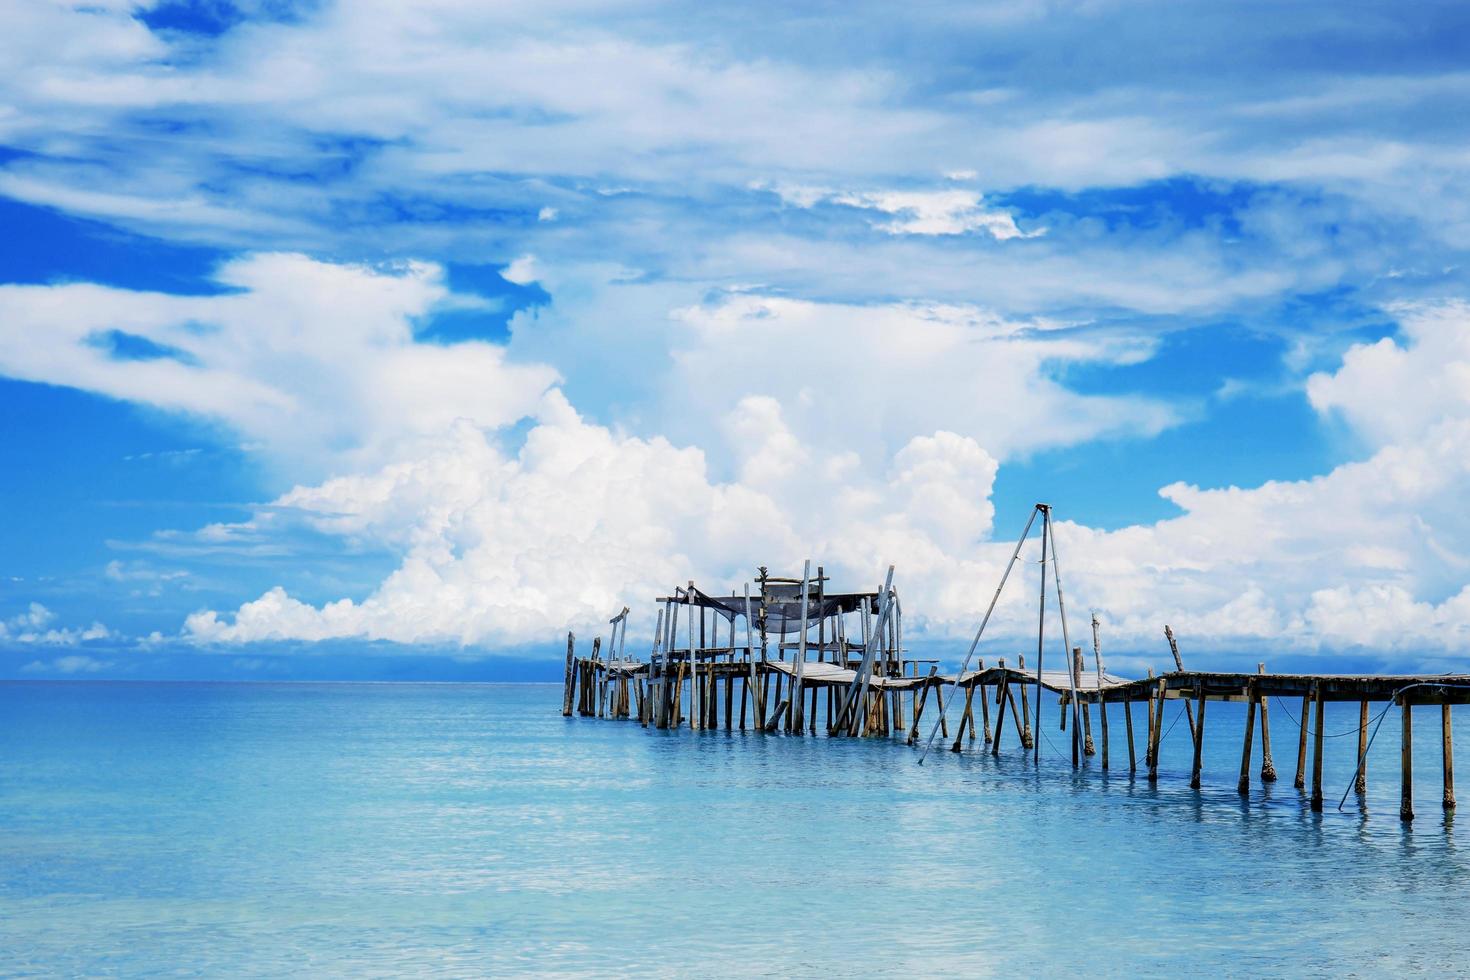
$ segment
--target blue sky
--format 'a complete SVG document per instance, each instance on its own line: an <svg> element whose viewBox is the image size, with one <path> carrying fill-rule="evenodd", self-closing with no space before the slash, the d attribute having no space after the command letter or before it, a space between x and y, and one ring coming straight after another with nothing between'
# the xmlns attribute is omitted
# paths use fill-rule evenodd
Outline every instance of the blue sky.
<svg viewBox="0 0 1470 980"><path fill-rule="evenodd" d="M972 629L1031 503L1054 503L1069 599L1100 616L1113 670L1159 665L1161 624L1171 622L1199 664L1442 669L1470 652L1470 523L1460 507L1470 461L1469 13L1459 4L1238 4L1113 2L717 7L676 3L109 3L28 5L8 19L0 148L0 677L521 678L551 673L564 629L590 635L626 602L638 637L652 630L650 597L688 578L724 590L759 564L796 568L810 556L856 588L894 562L915 646L946 654ZM1001 607L1000 646L1025 636L1031 599L1019 592Z"/></svg>

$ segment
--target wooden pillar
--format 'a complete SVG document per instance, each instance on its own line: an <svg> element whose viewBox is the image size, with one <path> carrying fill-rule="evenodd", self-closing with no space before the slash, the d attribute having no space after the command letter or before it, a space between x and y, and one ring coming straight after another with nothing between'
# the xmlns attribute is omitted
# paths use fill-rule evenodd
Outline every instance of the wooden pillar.
<svg viewBox="0 0 1470 980"><path fill-rule="evenodd" d="M1239 795L1247 796L1249 792L1249 771L1252 760L1253 737L1256 711L1258 698L1256 688L1252 685L1249 692L1247 708L1247 716L1243 738L1242 754L1237 789Z"/></svg>
<svg viewBox="0 0 1470 980"><path fill-rule="evenodd" d="M1031 714L1027 692L1027 686L1023 681L1020 685L1021 692L1022 743L1024 748L1032 748L1033 733L1031 729ZM1018 655L1018 669L1023 672L1026 668L1024 655ZM1037 695L1039 701L1041 697L1041 692L1039 688Z"/></svg>
<svg viewBox="0 0 1470 980"><path fill-rule="evenodd" d="M1155 712L1151 750L1148 755L1149 761L1149 772L1148 777L1150 782L1156 782L1159 759L1159 748L1162 737L1162 726L1165 698L1166 681L1161 678L1157 683L1156 694L1157 707Z"/></svg>
<svg viewBox="0 0 1470 980"><path fill-rule="evenodd" d="M972 724L971 709L976 686L972 684L967 688L964 708L954 741L951 747L952 752L957 753L961 752L961 745L965 732L967 724Z"/></svg>
<svg viewBox="0 0 1470 980"><path fill-rule="evenodd" d="M985 744L989 744L992 740L992 734L989 710L989 702L985 688L981 683L979 693L982 710L983 736ZM983 658L979 663L977 670L984 671Z"/></svg>
<svg viewBox="0 0 1470 980"><path fill-rule="evenodd" d="M1445 810L1453 810L1456 806L1453 776L1452 738L1451 723L1451 706L1447 703L1441 704L1442 712L1442 750L1443 772L1443 792L1442 805Z"/></svg>
<svg viewBox="0 0 1470 980"><path fill-rule="evenodd" d="M1323 770L1324 708L1324 693L1320 681L1315 687L1315 723L1316 729L1313 735L1313 750L1312 783L1310 806L1313 811L1320 812L1323 808L1322 774Z"/></svg>
<svg viewBox="0 0 1470 980"><path fill-rule="evenodd" d="M1294 784L1294 788L1301 789L1305 787L1305 773L1307 741L1309 728L1309 709L1312 698L1312 693L1303 694L1299 732L1298 754Z"/></svg>
<svg viewBox="0 0 1470 980"><path fill-rule="evenodd" d="M1007 702L1005 695L1008 691L1008 677L1003 676L997 690L997 719L992 746L992 755L998 757L999 750L1004 726L1004 720Z"/></svg>
<svg viewBox="0 0 1470 980"><path fill-rule="evenodd" d="M1147 728L1145 746L1145 765L1149 767L1153 766L1153 755L1156 719L1154 686L1150 684L1147 705ZM1150 667L1147 672L1148 680L1153 681L1154 671Z"/></svg>
<svg viewBox="0 0 1470 980"><path fill-rule="evenodd" d="M1083 751L1086 756L1090 757L1096 754L1090 719L1090 702L1079 697L1082 714L1084 742ZM1073 673L1074 689L1080 689L1083 664L1082 650L1080 646L1073 648Z"/></svg>
<svg viewBox="0 0 1470 980"><path fill-rule="evenodd" d="M1125 695L1123 702L1129 759L1129 774L1136 772L1136 763L1132 717L1131 712L1131 699Z"/></svg>
<svg viewBox="0 0 1470 980"><path fill-rule="evenodd" d="M1190 788L1199 789L1201 785L1202 759L1202 747L1203 743L1206 702L1203 685L1201 681L1196 689L1197 701L1197 718L1196 716L1192 772Z"/></svg>
<svg viewBox="0 0 1470 980"><path fill-rule="evenodd" d="M1401 802L1400 815L1402 821L1408 822L1414 819L1412 796L1412 707L1407 695L1401 695L1402 716L1401 737Z"/></svg>
<svg viewBox="0 0 1470 980"><path fill-rule="evenodd" d="M1364 698L1360 702L1358 744L1358 757L1359 763L1354 782L1355 793L1363 796L1366 792L1366 757L1368 734L1369 702Z"/></svg>
<svg viewBox="0 0 1470 980"><path fill-rule="evenodd" d="M931 666L926 681L922 686L922 695L915 704L912 713L912 724L907 741L911 745L916 743L919 733L920 720L928 699L930 688L933 684L937 671L937 666Z"/></svg>
<svg viewBox="0 0 1470 980"><path fill-rule="evenodd" d="M570 716L572 712L573 692L575 688L575 673L576 659L574 655L574 636L570 631L568 635L564 679L563 716Z"/></svg>
<svg viewBox="0 0 1470 980"><path fill-rule="evenodd" d="M1260 773L1260 777L1263 783L1276 781L1277 775L1272 757L1268 709L1269 696L1259 697L1262 743L1262 763ZM1258 674L1265 674L1265 664L1261 662L1258 666Z"/></svg>

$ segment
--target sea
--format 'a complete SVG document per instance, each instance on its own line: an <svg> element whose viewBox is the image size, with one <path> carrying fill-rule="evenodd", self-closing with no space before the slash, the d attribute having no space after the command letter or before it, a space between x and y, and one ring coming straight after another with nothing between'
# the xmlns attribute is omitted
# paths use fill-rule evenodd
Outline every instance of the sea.
<svg viewBox="0 0 1470 980"><path fill-rule="evenodd" d="M1369 755L1367 796L1348 792L1356 762L1357 705L1329 705L1324 726L1326 809L1316 814L1293 784L1300 703L1271 702L1272 749L1280 781L1259 783L1259 732L1248 797L1236 794L1244 706L1211 702L1207 711L1203 787L1190 789L1191 740L1180 702L1169 702L1158 783L1143 771L1144 708L1133 709L1139 772L1130 774L1121 708L1110 709L1110 770L1095 756L1074 772L1053 701L1045 705L1039 764L1020 750L1009 726L997 757L979 740L957 755L938 743L925 762L900 739L836 739L742 732L643 729L637 721L562 717L560 684L15 682L0 684L0 976L799 976L1464 975L1470 972L1470 822L1441 809L1440 709L1415 711L1415 821L1399 821L1399 711L1387 713ZM1470 747L1470 709L1460 709L1454 738Z"/></svg>

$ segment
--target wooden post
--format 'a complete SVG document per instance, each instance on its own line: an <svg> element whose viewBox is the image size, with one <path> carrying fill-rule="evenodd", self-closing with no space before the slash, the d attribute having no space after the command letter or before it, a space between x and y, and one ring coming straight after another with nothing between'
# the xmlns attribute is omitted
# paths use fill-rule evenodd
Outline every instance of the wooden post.
<svg viewBox="0 0 1470 980"><path fill-rule="evenodd" d="M1203 683L1201 681L1196 688L1198 713L1196 721L1192 773L1190 788L1199 789L1201 785L1202 759L1202 749L1204 734L1204 727L1206 702Z"/></svg>
<svg viewBox="0 0 1470 980"><path fill-rule="evenodd" d="M1320 682L1315 685L1315 721L1316 729L1313 735L1313 752L1312 783L1310 807L1314 812L1320 812L1323 808L1322 774L1323 770L1324 710L1324 693Z"/></svg>
<svg viewBox="0 0 1470 980"><path fill-rule="evenodd" d="M928 700L929 690L933 684L937 671L937 666L931 665L926 681L922 686L922 695L913 708L912 726L907 740L910 745L915 744L919 734L919 726L921 717Z"/></svg>
<svg viewBox="0 0 1470 980"><path fill-rule="evenodd" d="M1368 733L1369 702L1365 699L1360 701L1358 744L1358 758L1360 763L1354 782L1355 792L1359 795L1364 795L1366 791L1366 757Z"/></svg>
<svg viewBox="0 0 1470 980"><path fill-rule="evenodd" d="M1248 694L1247 715L1243 741L1240 769L1237 787L1238 795L1247 796L1249 792L1249 771L1252 759L1252 747L1256 711L1258 698L1256 686L1252 685Z"/></svg>
<svg viewBox="0 0 1470 980"><path fill-rule="evenodd" d="M1092 733L1090 719L1090 702L1079 698L1082 712L1084 742L1083 749L1084 755L1090 757L1096 754L1096 750ZM1080 686L1083 663L1082 647L1073 647L1073 688Z"/></svg>
<svg viewBox="0 0 1470 980"><path fill-rule="evenodd" d="M1101 763L1103 771L1107 771L1109 767L1109 734L1106 702L1103 690L1103 666L1101 661L1099 632L1100 624L1095 612L1091 615L1091 623L1094 642L1094 662L1102 737L1102 756Z"/></svg>
<svg viewBox="0 0 1470 980"><path fill-rule="evenodd" d="M1003 675L997 690L997 698L998 702L996 727L992 744L992 755L997 758L999 751L1004 725L1004 719L1006 711L1009 682L1008 676ZM999 663L1003 669L1004 665L1003 658Z"/></svg>
<svg viewBox="0 0 1470 980"><path fill-rule="evenodd" d="M800 626L797 654L790 689L791 710L789 718L790 730L797 734L803 734L805 715L804 665L806 656L808 620L810 561L804 563L801 583Z"/></svg>
<svg viewBox="0 0 1470 980"><path fill-rule="evenodd" d="M985 744L990 744L992 737L989 709L989 703L984 684L981 684L979 693L982 710L983 734ZM977 667L978 671L984 671L983 658Z"/></svg>
<svg viewBox="0 0 1470 980"><path fill-rule="evenodd" d="M574 655L574 635L570 631L568 635L564 679L563 716L570 716L572 712L573 693L576 685L575 674L576 659Z"/></svg>
<svg viewBox="0 0 1470 980"><path fill-rule="evenodd" d="M593 638L591 662L593 671L592 678L592 703L590 707L589 714L599 717L603 715L603 700L604 686L599 668L601 636Z"/></svg>
<svg viewBox="0 0 1470 980"><path fill-rule="evenodd" d="M1156 782L1159 759L1159 748L1162 738L1163 720L1165 697L1166 681L1161 678L1157 681L1156 692L1157 709L1155 713L1152 740L1152 747L1148 756L1149 762L1149 772L1148 777L1150 782Z"/></svg>
<svg viewBox="0 0 1470 980"><path fill-rule="evenodd" d="M1401 802L1400 815L1402 821L1409 822L1414 819L1412 796L1412 707L1407 694L1400 696L1402 711L1401 750Z"/></svg>
<svg viewBox="0 0 1470 980"><path fill-rule="evenodd" d="M1145 747L1145 766L1153 766L1153 751L1156 719L1155 704L1155 691L1153 685L1150 685L1147 706L1147 729ZM1147 673L1148 680L1152 681L1154 676L1153 668L1148 668Z"/></svg>
<svg viewBox="0 0 1470 980"><path fill-rule="evenodd" d="M1129 758L1129 774L1136 772L1136 763L1134 742L1133 725L1131 713L1131 700L1126 694L1123 701Z"/></svg>
<svg viewBox="0 0 1470 980"><path fill-rule="evenodd" d="M1443 794L1442 805L1445 810L1453 810L1456 806L1456 802L1454 790L1451 721L1451 706L1447 703L1442 703L1442 750L1443 772Z"/></svg>
<svg viewBox="0 0 1470 980"><path fill-rule="evenodd" d="M1306 753L1309 724L1309 709L1313 695L1309 693L1303 696L1301 714L1301 722L1299 728L1299 737L1298 754L1294 784L1294 788L1301 789L1305 787L1305 775Z"/></svg>
<svg viewBox="0 0 1470 980"><path fill-rule="evenodd" d="M1021 716L1024 723L1022 729L1022 747L1028 749L1032 747L1032 741L1031 713L1028 701L1027 688L1025 682L1019 684L1021 691ZM1025 672L1025 660L1023 654L1018 656L1018 670ZM1037 696L1039 700L1041 696L1040 688Z"/></svg>
<svg viewBox="0 0 1470 980"><path fill-rule="evenodd" d="M1276 781L1277 775L1272 757L1268 709L1269 696L1263 696L1259 698L1262 742L1262 763L1260 773L1260 777L1263 783ZM1265 663L1258 663L1258 674L1265 674Z"/></svg>

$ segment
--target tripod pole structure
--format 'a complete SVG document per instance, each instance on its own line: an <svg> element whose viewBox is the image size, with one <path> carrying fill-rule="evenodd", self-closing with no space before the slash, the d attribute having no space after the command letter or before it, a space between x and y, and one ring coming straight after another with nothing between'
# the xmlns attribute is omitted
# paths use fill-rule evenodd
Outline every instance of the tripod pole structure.
<svg viewBox="0 0 1470 980"><path fill-rule="evenodd" d="M958 675L957 680L961 679L971 662L1008 578L1018 558L1020 551L1028 537L1036 516L1041 506L1034 507L1003 574ZM939 718L935 721L918 762L922 765L939 730L945 714L941 709Z"/></svg>

